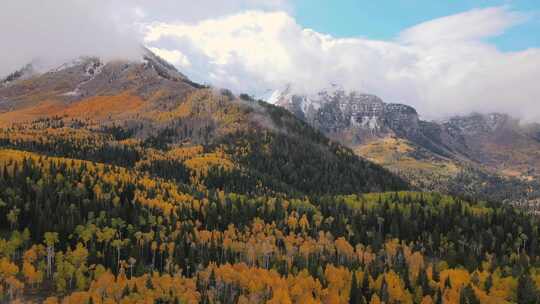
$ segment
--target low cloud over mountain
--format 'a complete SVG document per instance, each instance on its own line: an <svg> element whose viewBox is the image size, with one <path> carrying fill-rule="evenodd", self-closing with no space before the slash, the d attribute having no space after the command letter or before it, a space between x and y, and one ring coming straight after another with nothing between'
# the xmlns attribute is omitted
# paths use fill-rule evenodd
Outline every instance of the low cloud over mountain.
<svg viewBox="0 0 540 304"><path fill-rule="evenodd" d="M50 62L63 62L67 59L84 55L97 55L107 58L136 56L141 43L174 64L185 74L197 81L256 95L284 87L289 84L300 93L316 92L332 83L338 83L345 88L378 95L388 101L405 103L416 107L423 117L436 118L473 111L484 112L504 112L528 120L540 120L540 108L537 103L540 90L536 83L540 76L540 49L534 48L512 52L501 51L491 44L489 39L516 25L538 17L514 11L507 7L496 7L474 10L425 22L404 30L396 38L386 41L365 39L360 37L335 37L305 28L295 20L293 3L283 0L234 0L224 5L215 1L203 0L195 8L186 1L102 1L62 0L38 9L33 1L24 0L5 4L0 14L0 35L6 42L0 52L0 75L4 75L37 58L46 58Z"/></svg>
<svg viewBox="0 0 540 304"><path fill-rule="evenodd" d="M489 43L488 39L525 20L530 17L501 7L471 11L426 22L405 30L393 41L378 41L355 37L338 38L304 28L288 13L251 11L195 23L155 23L148 25L145 40L155 51L168 58L189 74L217 85L258 93L270 88L282 88L289 82L301 93L316 92L332 83L337 83L347 88L380 95L387 100L403 102L417 107L422 115L432 118L473 111L494 111L505 112L530 120L540 118L540 108L536 106L540 90L536 84L540 76L540 49L532 49L516 52L502 52Z"/></svg>

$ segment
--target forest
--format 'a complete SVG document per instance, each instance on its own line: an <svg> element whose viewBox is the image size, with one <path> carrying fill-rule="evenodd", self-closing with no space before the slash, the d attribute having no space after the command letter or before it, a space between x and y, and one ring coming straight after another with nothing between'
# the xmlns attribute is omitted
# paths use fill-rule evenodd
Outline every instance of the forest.
<svg viewBox="0 0 540 304"><path fill-rule="evenodd" d="M519 210L502 204L462 200L434 193L394 192L347 195L315 195L291 196L284 193L233 193L206 186L191 170L190 182L184 183L151 174L159 171L159 165L147 171L96 162L5 149L0 151L0 207L5 217L0 218L0 286L3 301L57 303L537 303L540 269L537 218Z"/></svg>
<svg viewBox="0 0 540 304"><path fill-rule="evenodd" d="M243 124L237 109L215 105L221 112L213 116L227 122L222 125L201 119L205 114L196 103L190 110L198 116L180 116L144 137L138 135L149 127L141 123L93 124L86 120L51 117L0 129L0 303L124 303L266 303L385 304L404 303L540 303L540 268L539 219L528 211L501 202L419 191L381 167L355 156L351 150L331 141L284 110L268 105L263 105L272 125L266 128L230 127Z"/></svg>

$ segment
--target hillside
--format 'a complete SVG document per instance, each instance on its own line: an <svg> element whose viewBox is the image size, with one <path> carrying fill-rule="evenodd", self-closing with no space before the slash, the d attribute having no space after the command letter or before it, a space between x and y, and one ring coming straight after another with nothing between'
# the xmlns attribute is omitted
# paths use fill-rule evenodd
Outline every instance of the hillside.
<svg viewBox="0 0 540 304"><path fill-rule="evenodd" d="M504 205L467 202L436 194L400 192L342 196L326 196L298 199L281 196L254 196L199 189L166 179L152 178L135 170L74 159L49 157L37 154L12 150L0 150L0 203L6 217L0 219L0 227L6 237L0 239L1 294L3 300L34 301L73 303L138 303L142 301L164 303L332 303L364 303L382 300L387 303L431 303L436 300L456 304L462 299L487 303L519 302L524 297L535 297L538 268L538 220Z"/></svg>
<svg viewBox="0 0 540 304"><path fill-rule="evenodd" d="M209 187L242 192L278 192L298 195L321 193L353 193L407 189L407 184L379 166L359 158L351 150L332 142L323 135L289 113L273 106L247 98L241 99L227 91L203 87L190 81L173 67L147 51L141 62L125 61L102 62L96 58L83 58L50 71L18 80L12 78L0 88L0 124L5 127L0 133L0 141L3 146L61 156L73 157L131 167L143 168L151 173L184 181L195 178Z"/></svg>

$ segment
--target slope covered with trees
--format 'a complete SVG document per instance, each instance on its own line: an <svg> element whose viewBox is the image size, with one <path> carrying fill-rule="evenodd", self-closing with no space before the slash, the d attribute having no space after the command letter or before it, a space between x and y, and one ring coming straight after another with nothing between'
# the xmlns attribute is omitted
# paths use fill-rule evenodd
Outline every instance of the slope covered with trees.
<svg viewBox="0 0 540 304"><path fill-rule="evenodd" d="M0 302L27 303L206 303L424 303L536 303L540 295L539 218L504 204L454 198L434 193L413 192L403 180L379 166L356 156L351 150L333 142L285 110L244 96L237 97L225 90L216 90L197 85L158 58L147 55L142 63L124 62L101 63L98 59L86 59L72 66L1 86L0 97L7 99L0 106L0 209Z"/></svg>
<svg viewBox="0 0 540 304"><path fill-rule="evenodd" d="M326 137L284 110L265 103L252 100L239 100L226 92L218 93L202 90L189 98L176 109L169 112L162 112L150 122L143 120L139 122L116 120L103 123L92 119L84 119L67 116L55 116L37 119L31 122L14 124L10 128L0 129L0 146L49 154L54 156L71 157L139 169L161 177L175 179L181 182L196 181L213 188L244 193L278 192L297 195L331 193L340 194L407 189L407 183L379 166L359 158L349 149L330 141Z"/></svg>
<svg viewBox="0 0 540 304"><path fill-rule="evenodd" d="M3 300L42 301L49 303L128 303L158 302L163 303L358 303L535 303L540 282L538 219L507 206L464 201L436 194L401 192L357 195L292 198L285 195L251 195L229 193L152 177L147 173L110 165L3 149L0 153L0 204L4 217L0 219L3 236L0 242L0 282Z"/></svg>

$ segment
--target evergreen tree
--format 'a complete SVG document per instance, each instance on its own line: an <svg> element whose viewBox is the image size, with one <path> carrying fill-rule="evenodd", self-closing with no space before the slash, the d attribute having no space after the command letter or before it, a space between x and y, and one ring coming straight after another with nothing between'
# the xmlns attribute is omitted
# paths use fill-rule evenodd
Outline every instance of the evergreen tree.
<svg viewBox="0 0 540 304"><path fill-rule="evenodd" d="M381 293L380 291L381 297L381 301L385 303L388 303L390 296L388 290L388 285L385 277L383 277L383 280L381 284Z"/></svg>
<svg viewBox="0 0 540 304"><path fill-rule="evenodd" d="M434 296L435 304L441 304L443 303L442 298L442 294L440 289L438 288Z"/></svg>
<svg viewBox="0 0 540 304"><path fill-rule="evenodd" d="M485 291L487 292L491 291L490 290L493 285L493 279L491 274L490 274L485 281L484 286Z"/></svg>
<svg viewBox="0 0 540 304"><path fill-rule="evenodd" d="M361 290L362 294L365 299L371 299L371 290L369 284L369 274L368 270L366 270L363 275Z"/></svg>
<svg viewBox="0 0 540 304"><path fill-rule="evenodd" d="M480 304L479 300L476 296L473 289L469 283L467 286L463 287L460 291L460 299L459 297L460 304Z"/></svg>
<svg viewBox="0 0 540 304"><path fill-rule="evenodd" d="M349 300L349 304L359 304L360 302L361 296L361 292L358 286L357 280L356 273L357 272L353 271L352 278L350 293Z"/></svg>
<svg viewBox="0 0 540 304"><path fill-rule="evenodd" d="M525 273L520 276L518 281L517 294L517 299L518 303L523 304L533 304L537 303L537 300L539 296L536 286L534 282L529 275Z"/></svg>

